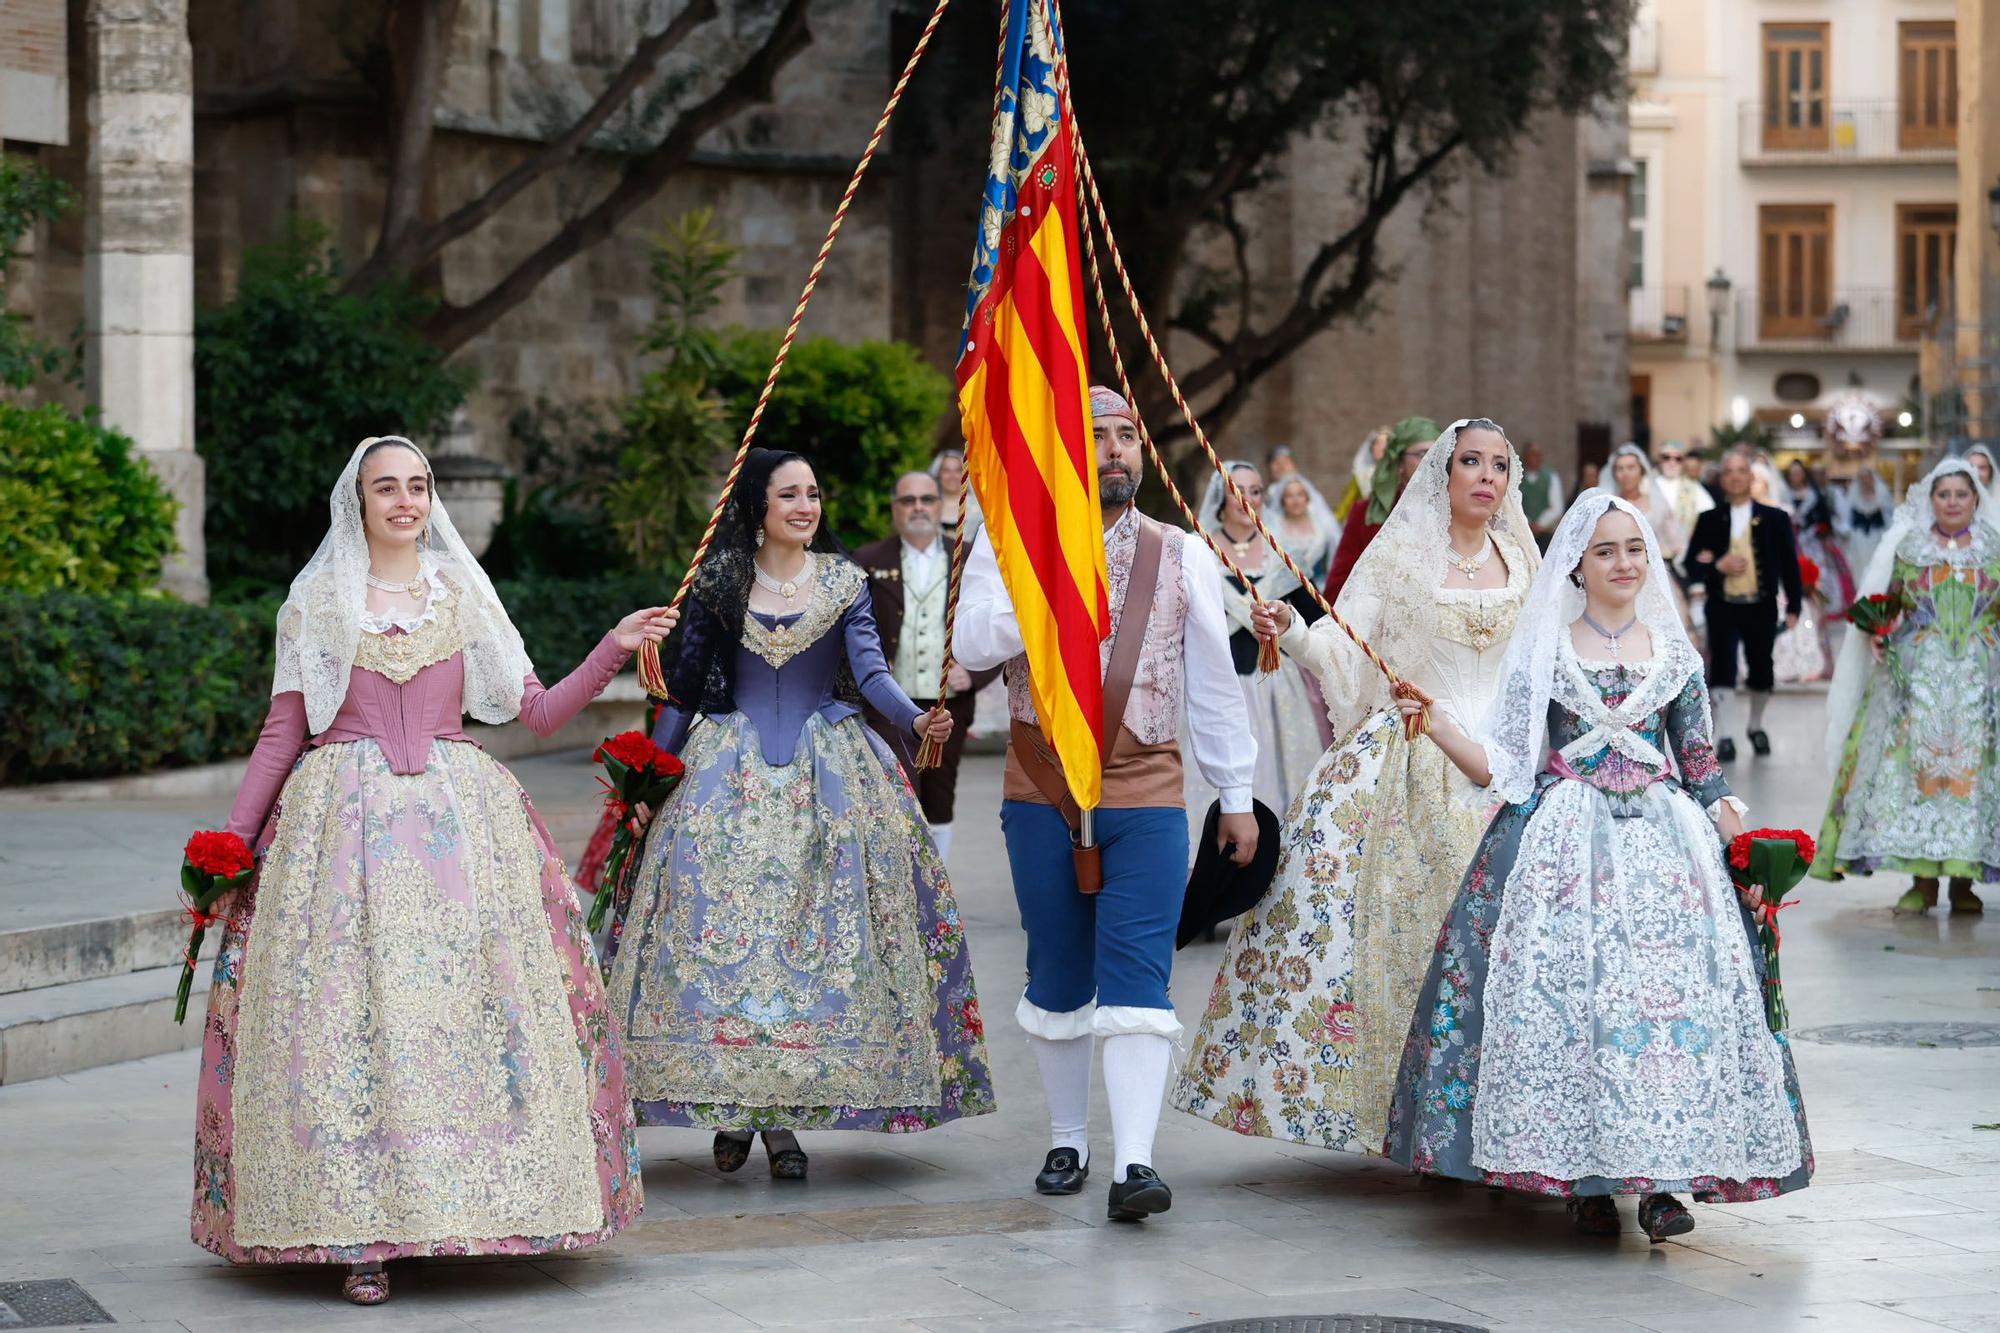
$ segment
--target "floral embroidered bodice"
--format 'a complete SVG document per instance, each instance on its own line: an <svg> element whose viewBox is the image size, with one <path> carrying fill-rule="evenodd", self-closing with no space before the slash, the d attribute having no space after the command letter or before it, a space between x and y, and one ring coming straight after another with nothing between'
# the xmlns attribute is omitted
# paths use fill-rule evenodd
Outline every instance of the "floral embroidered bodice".
<svg viewBox="0 0 2000 1333"><path fill-rule="evenodd" d="M1715 757L1698 674L1688 676L1676 690L1663 676L1671 667L1657 658L1639 662L1584 662L1566 641L1559 650L1558 670L1568 676L1569 689L1558 691L1550 706L1548 721L1549 758L1543 782L1568 778L1596 788L1610 800L1614 817L1640 817L1647 788L1660 781L1677 780L1705 807L1729 793Z"/></svg>

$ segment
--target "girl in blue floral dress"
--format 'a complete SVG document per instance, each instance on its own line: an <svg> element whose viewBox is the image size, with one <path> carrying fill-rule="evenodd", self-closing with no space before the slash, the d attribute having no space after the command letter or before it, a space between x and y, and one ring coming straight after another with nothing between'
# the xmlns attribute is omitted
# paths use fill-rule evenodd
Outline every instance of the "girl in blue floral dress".
<svg viewBox="0 0 2000 1333"><path fill-rule="evenodd" d="M1741 830L1741 814L1711 750L1711 718L1700 660L1674 612L1657 541L1643 514L1622 499L1591 490L1565 515L1529 595L1480 744L1436 716L1432 736L1467 776L1506 801L1481 840L1444 927L1414 1014L1389 1112L1386 1154L1419 1171L1567 1198L1579 1231L1617 1234L1616 1194L1640 1195L1639 1226L1656 1242L1694 1227L1675 1191L1713 1202L1766 1197L1807 1184L1813 1163L1790 1053L1766 1022L1751 915L1728 874L1723 843Z"/></svg>

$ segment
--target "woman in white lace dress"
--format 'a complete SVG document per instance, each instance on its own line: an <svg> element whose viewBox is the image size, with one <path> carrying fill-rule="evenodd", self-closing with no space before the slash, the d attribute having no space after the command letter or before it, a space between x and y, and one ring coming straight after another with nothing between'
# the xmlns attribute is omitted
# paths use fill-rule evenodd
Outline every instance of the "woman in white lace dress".
<svg viewBox="0 0 2000 1333"><path fill-rule="evenodd" d="M1813 1161L1789 1051L1767 1024L1750 905L1740 900L1724 860L1723 841L1741 831L1741 814L1713 751L1709 704L1700 660L1671 605L1658 541L1638 509L1604 492L1586 492L1559 525L1521 618L1494 706L1473 742L1455 717L1435 720L1432 735L1457 766L1507 802L1480 841L1439 939L1411 1024L1390 1112L1388 1156L1419 1171L1568 1199L1578 1230L1608 1236L1620 1230L1613 1195L1640 1194L1639 1225L1654 1242L1692 1230L1694 1221L1672 1192L1720 1202L1766 1197L1807 1184Z"/></svg>
<svg viewBox="0 0 2000 1333"><path fill-rule="evenodd" d="M1316 673L1340 742L1323 755L1284 825L1277 876L1266 898L1237 924L1173 1100L1178 1108L1236 1131L1347 1151L1380 1152L1396 1063L1437 930L1492 806L1488 797L1457 774L1428 740L1408 741L1383 675L1329 618L1310 628L1282 603L1256 617L1289 655ZM1520 462L1497 424L1478 419L1457 421L1438 438L1344 586L1336 607L1397 671L1434 700L1433 711L1470 725L1484 711L1539 556L1520 503Z"/></svg>

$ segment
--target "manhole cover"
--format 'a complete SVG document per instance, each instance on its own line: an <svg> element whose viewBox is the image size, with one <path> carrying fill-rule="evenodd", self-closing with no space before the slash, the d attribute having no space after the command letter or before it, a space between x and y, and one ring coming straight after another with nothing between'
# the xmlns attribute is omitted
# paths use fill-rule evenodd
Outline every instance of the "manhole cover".
<svg viewBox="0 0 2000 1333"><path fill-rule="evenodd" d="M117 1322L72 1279L0 1282L0 1329L25 1329L84 1324L108 1324Z"/></svg>
<svg viewBox="0 0 2000 1333"><path fill-rule="evenodd" d="M1791 1034L1798 1039L1826 1044L1850 1044L1870 1046L1958 1048L2000 1046L2000 1025L1974 1022L1872 1022L1834 1025L1798 1031Z"/></svg>
<svg viewBox="0 0 2000 1333"><path fill-rule="evenodd" d="M1486 1329L1465 1323L1439 1323L1433 1319L1409 1319L1403 1315L1271 1315L1265 1319L1225 1319L1219 1323L1192 1323L1183 1329L1174 1329L1174 1333L1486 1333Z"/></svg>

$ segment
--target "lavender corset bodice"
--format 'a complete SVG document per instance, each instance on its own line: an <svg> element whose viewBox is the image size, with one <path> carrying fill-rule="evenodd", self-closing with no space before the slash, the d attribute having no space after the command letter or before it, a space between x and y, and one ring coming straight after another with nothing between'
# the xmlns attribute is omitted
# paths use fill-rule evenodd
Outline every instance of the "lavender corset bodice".
<svg viewBox="0 0 2000 1333"><path fill-rule="evenodd" d="M765 762L777 767L788 765L796 755L799 738L809 718L817 714L832 723L859 712L834 692L841 665L848 664L864 699L906 732L921 712L896 683L881 646L865 578L851 562L827 559L816 582L813 600L800 614L779 616L747 611L739 642L734 647L732 704L756 730ZM723 629L698 598L689 600L682 652L730 651L712 641ZM654 732L655 742L678 754L697 715L693 710L670 704L662 708Z"/></svg>

